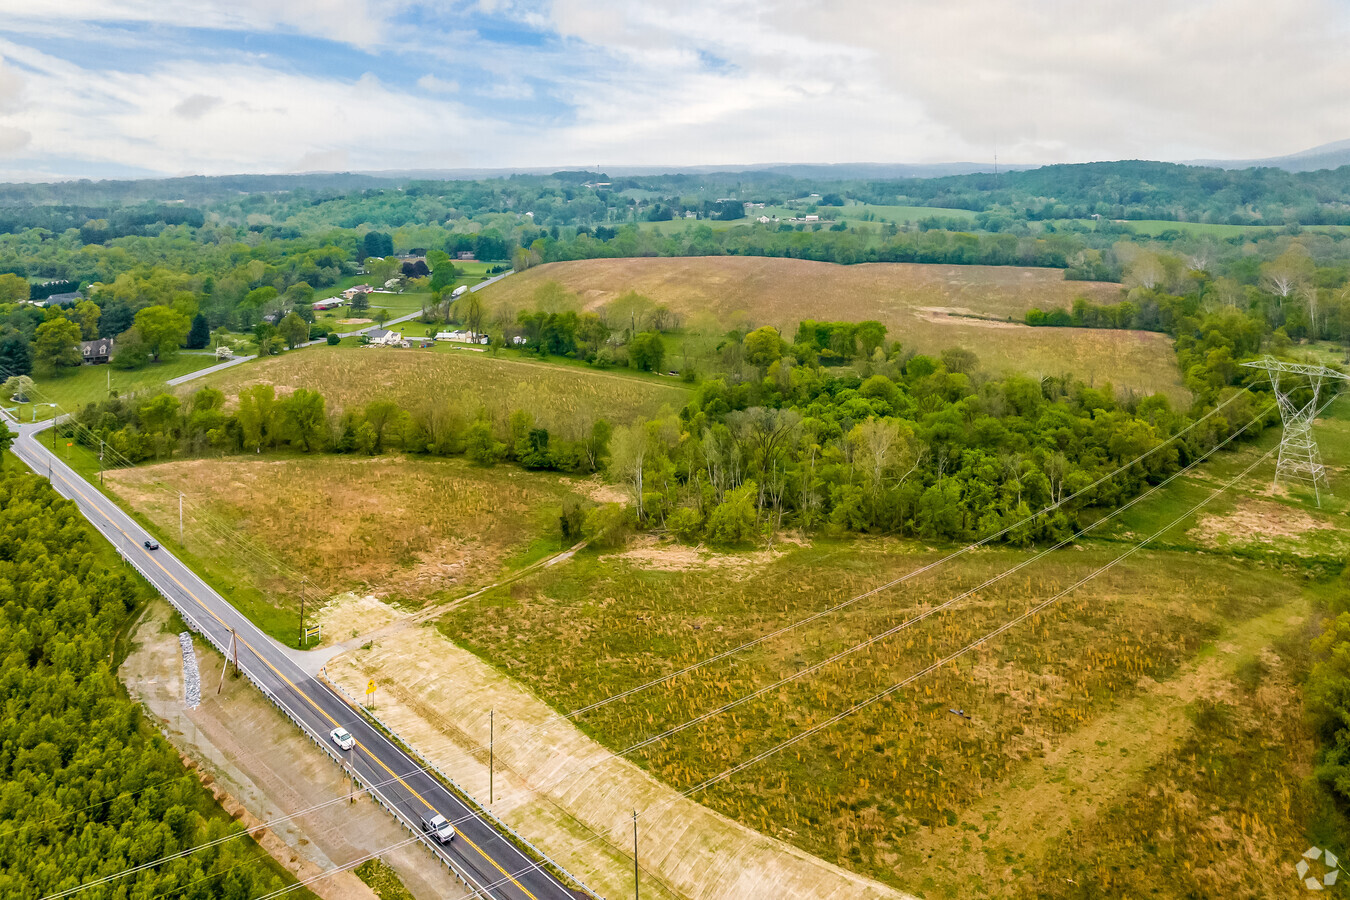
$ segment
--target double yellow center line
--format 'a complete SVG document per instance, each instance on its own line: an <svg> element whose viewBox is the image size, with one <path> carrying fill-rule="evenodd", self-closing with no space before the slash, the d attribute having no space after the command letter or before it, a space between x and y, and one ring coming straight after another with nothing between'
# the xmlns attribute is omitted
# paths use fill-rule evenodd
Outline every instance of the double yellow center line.
<svg viewBox="0 0 1350 900"><path fill-rule="evenodd" d="M318 713L335 727L340 724L335 720L254 647L236 633L236 639ZM151 553L145 552L146 558L156 566L206 613L227 629L231 627L218 615L170 572ZM531 900L538 899L510 873L469 838L460 832L458 836ZM70 489L107 520L109 524L134 545L137 541L80 489L58 472L57 477ZM358 741L356 745L366 752L367 757L376 763L406 789L408 793L434 812L440 812L400 776L395 773L363 744Z"/></svg>

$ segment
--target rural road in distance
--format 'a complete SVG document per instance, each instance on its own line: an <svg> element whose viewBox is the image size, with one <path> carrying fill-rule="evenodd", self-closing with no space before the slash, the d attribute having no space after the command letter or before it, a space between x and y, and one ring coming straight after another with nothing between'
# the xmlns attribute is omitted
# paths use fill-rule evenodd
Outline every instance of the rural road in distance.
<svg viewBox="0 0 1350 900"><path fill-rule="evenodd" d="M587 895L569 889L531 859L397 746L388 740L355 709L321 681L309 676L281 645L265 634L165 548L149 551L142 545L152 535L37 440L48 423L16 426L19 434L12 447L14 454L40 476L49 473L54 490L73 501L94 527L200 630L210 635L219 647L229 647L232 629L239 637L239 666L297 718L308 733L357 772L357 779L417 829L423 813L433 809L454 823L459 834L448 847L426 841L434 852L458 871L477 896L505 900L570 900ZM338 751L328 733L340 724L357 739L353 751ZM0 417L5 426L16 431L15 424Z"/></svg>

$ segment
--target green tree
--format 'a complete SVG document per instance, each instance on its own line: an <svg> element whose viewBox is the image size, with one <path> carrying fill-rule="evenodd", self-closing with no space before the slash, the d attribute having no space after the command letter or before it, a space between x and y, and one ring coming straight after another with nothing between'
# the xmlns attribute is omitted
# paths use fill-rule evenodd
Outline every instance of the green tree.
<svg viewBox="0 0 1350 900"><path fill-rule="evenodd" d="M326 441L328 429L324 397L316 391L300 388L291 393L282 403L283 430L288 441L294 446L306 452L322 448Z"/></svg>
<svg viewBox="0 0 1350 900"><path fill-rule="evenodd" d="M309 333L309 325L299 316L293 310L283 318L277 328L287 345L288 349L293 349L308 339Z"/></svg>
<svg viewBox="0 0 1350 900"><path fill-rule="evenodd" d="M265 448L273 446L279 436L279 411L274 389L271 385L261 384L241 391L239 395L239 408L236 416L241 430L244 449L253 449L258 452Z"/></svg>
<svg viewBox="0 0 1350 900"><path fill-rule="evenodd" d="M187 349L201 350L209 346L211 339L211 334L208 321L204 315L199 313L193 318L191 326L186 338L185 345Z"/></svg>
<svg viewBox="0 0 1350 900"><path fill-rule="evenodd" d="M138 327L133 326L117 336L114 355L110 364L115 368L127 370L140 368L148 363L150 356L150 348Z"/></svg>
<svg viewBox="0 0 1350 900"><path fill-rule="evenodd" d="M35 367L40 374L52 375L63 369L77 367L83 364L83 356L79 344L83 336L79 325L65 318L55 318L44 322L38 326L35 332L33 344L33 361Z"/></svg>
<svg viewBox="0 0 1350 900"><path fill-rule="evenodd" d="M26 279L18 275L10 273L0 274L0 302L10 302L25 301L30 298L30 285Z"/></svg>
<svg viewBox="0 0 1350 900"><path fill-rule="evenodd" d="M369 302L368 295L362 291L355 294L350 302L350 309L353 314L358 317L363 316L365 312L369 309Z"/></svg>
<svg viewBox="0 0 1350 900"><path fill-rule="evenodd" d="M187 317L166 306L149 306L137 312L134 321L156 362L172 357L183 344L190 329L190 322Z"/></svg>
<svg viewBox="0 0 1350 900"><path fill-rule="evenodd" d="M83 339L92 340L99 338L99 323L102 311L98 305L88 300L84 300L75 305L74 312L74 318L80 323Z"/></svg>
<svg viewBox="0 0 1350 900"><path fill-rule="evenodd" d="M639 334L634 338L629 346L629 357L634 367L648 371L660 371L665 355L665 348L663 340L660 334L656 332L644 332Z"/></svg>
<svg viewBox="0 0 1350 900"><path fill-rule="evenodd" d="M738 545L750 542L755 535L757 518L756 497L758 486L750 480L738 488L727 493L723 502L713 510L708 523L708 533L710 540L723 545Z"/></svg>
<svg viewBox="0 0 1350 900"><path fill-rule="evenodd" d="M766 369L771 364L782 356L785 345L778 331L774 327L765 326L749 333L744 340L744 355L747 362L761 369Z"/></svg>

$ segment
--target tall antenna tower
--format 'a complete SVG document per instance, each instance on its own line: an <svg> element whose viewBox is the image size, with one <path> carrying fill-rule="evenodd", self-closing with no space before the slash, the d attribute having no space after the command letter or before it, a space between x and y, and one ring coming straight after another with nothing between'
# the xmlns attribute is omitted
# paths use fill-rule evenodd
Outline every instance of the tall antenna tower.
<svg viewBox="0 0 1350 900"><path fill-rule="evenodd" d="M1268 374L1278 403L1283 425L1283 429L1274 484L1296 482L1312 485L1319 508L1321 491L1328 486L1327 477L1312 430L1313 421L1319 409L1322 390L1328 381L1350 381L1350 376L1323 366L1283 362L1267 356L1259 360L1241 364L1245 367L1265 370ZM1298 391L1311 391L1307 402L1300 403L1293 398Z"/></svg>

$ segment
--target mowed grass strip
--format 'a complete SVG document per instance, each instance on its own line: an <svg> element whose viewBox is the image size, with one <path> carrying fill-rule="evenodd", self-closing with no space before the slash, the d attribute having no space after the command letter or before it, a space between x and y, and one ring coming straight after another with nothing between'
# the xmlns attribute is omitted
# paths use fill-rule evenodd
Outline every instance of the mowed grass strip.
<svg viewBox="0 0 1350 900"><path fill-rule="evenodd" d="M516 408L532 413L537 424L573 439L585 435L594 421L603 419L617 425L656 415L664 409L677 410L688 401L689 389L674 379L641 378L614 371L495 358L489 354L464 351L324 346L293 352L224 371L201 381L221 390L231 399L241 390L256 384L273 384L281 394L301 387L322 392L332 413L384 398L410 410L447 402L460 406L470 417L480 408L502 423ZM190 393L199 383L195 381L182 389Z"/></svg>
<svg viewBox="0 0 1350 900"><path fill-rule="evenodd" d="M1181 401L1187 396L1177 368L1170 338L1159 333L1028 327L1022 324L1028 308L1068 308L1079 295L1104 304L1120 300L1120 284L1064 281L1062 270L1024 267L930 265L897 263L845 265L794 259L751 257L601 259L555 263L524 271L484 289L480 295L491 310L532 310L536 291L551 280L577 296L576 307L597 310L631 290L680 314L688 331L717 333L772 324L791 337L801 319L879 320L888 326L889 337L918 352L934 354L953 346L975 351L986 369L995 372L1019 371L1037 375L1072 374L1087 381L1150 393L1161 391Z"/></svg>
<svg viewBox="0 0 1350 900"><path fill-rule="evenodd" d="M1298 592L1277 572L1253 572L1226 561L1178 553L1147 553L1112 571L1019 628L893 697L700 794L704 804L837 864L908 890L919 889L907 837L957 825L963 813L1060 743L1151 683L1167 679L1233 622L1257 616ZM864 540L796 549L769 561L750 556L739 566L662 565L654 552L583 558L468 602L441 619L446 634L521 681L557 709L572 709L705 658L912 569L933 557L915 545ZM629 758L675 788L686 788L784 740L977 638L1112 558L1118 550L1107 547L1057 555L882 643L642 750ZM794 673L969 587L1026 557L1016 550L988 550L735 657L581 718L578 725L607 746L617 750Z"/></svg>

